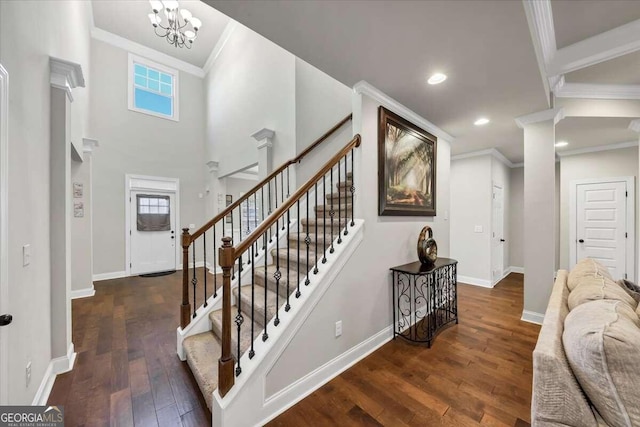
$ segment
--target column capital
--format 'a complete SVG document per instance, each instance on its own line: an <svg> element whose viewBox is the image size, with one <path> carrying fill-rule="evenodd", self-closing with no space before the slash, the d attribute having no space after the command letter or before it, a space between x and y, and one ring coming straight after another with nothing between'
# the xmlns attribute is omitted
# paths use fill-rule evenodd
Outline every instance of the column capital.
<svg viewBox="0 0 640 427"><path fill-rule="evenodd" d="M92 153L94 149L98 147L100 145L99 144L98 140L89 138L83 138L83 152L86 153Z"/></svg>
<svg viewBox="0 0 640 427"><path fill-rule="evenodd" d="M631 121L628 128L633 131L637 133L640 133L640 119L636 119Z"/></svg>
<svg viewBox="0 0 640 427"><path fill-rule="evenodd" d="M85 87L85 81L81 65L76 63L64 60L58 58L50 57L50 82L51 86L65 91L70 102L73 102L72 89L79 87Z"/></svg>
<svg viewBox="0 0 640 427"><path fill-rule="evenodd" d="M527 125L545 121L553 120L554 125L564 118L564 110L561 106L560 108L554 108L540 111L515 118L515 121L518 126L523 129Z"/></svg>
<svg viewBox="0 0 640 427"><path fill-rule="evenodd" d="M206 164L210 173L217 172L219 171L219 162L217 161L208 161Z"/></svg>
<svg viewBox="0 0 640 427"><path fill-rule="evenodd" d="M276 132L268 128L264 128L251 135L258 143L258 149L267 148L272 148L273 145L271 140L272 140Z"/></svg>

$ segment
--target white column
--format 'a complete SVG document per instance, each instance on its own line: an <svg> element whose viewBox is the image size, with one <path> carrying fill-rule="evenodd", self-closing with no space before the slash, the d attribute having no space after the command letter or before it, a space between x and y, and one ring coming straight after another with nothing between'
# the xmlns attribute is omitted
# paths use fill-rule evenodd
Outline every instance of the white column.
<svg viewBox="0 0 640 427"><path fill-rule="evenodd" d="M263 128L251 136L258 142L257 149L258 147L258 167L259 171L258 174L259 180L263 180L268 175L272 172L273 168L272 161L273 156L272 152L273 146L272 140L275 134L273 130L267 128Z"/></svg>
<svg viewBox="0 0 640 427"><path fill-rule="evenodd" d="M634 131L638 134L639 144L640 142L640 119L635 119L630 122L629 129ZM640 257L636 265L636 269L635 274L636 274L636 278L639 277L640 269ZM636 224L636 240L640 235L640 224ZM640 146L639 148L639 166L640 164ZM640 256L640 251L638 251L637 256ZM640 177L640 169L637 176ZM640 185L637 182L636 185Z"/></svg>
<svg viewBox="0 0 640 427"><path fill-rule="evenodd" d="M524 266L525 273L524 282L524 297L523 320L541 323L544 316L553 284L556 256L555 203L555 124L564 117L562 109L550 109L517 118L516 122L524 131Z"/></svg>

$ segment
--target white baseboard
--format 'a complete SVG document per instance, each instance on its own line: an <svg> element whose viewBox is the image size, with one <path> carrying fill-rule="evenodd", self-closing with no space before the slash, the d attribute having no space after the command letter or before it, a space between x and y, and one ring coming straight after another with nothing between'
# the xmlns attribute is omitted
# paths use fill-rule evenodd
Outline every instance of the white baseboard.
<svg viewBox="0 0 640 427"><path fill-rule="evenodd" d="M490 280L481 279L465 276L458 275L457 279L458 283L461 283L473 285L488 288L493 288L493 286Z"/></svg>
<svg viewBox="0 0 640 427"><path fill-rule="evenodd" d="M65 355L51 360L46 370L43 378L32 402L32 406L40 406L45 405L49 397L57 375L67 372L73 369L77 353L74 352L74 345L72 342L68 348L67 354Z"/></svg>
<svg viewBox="0 0 640 427"><path fill-rule="evenodd" d="M544 314L539 313L526 310L523 310L521 320L530 323L539 324L537 325L542 325L544 318Z"/></svg>
<svg viewBox="0 0 640 427"><path fill-rule="evenodd" d="M81 289L77 290L73 290L71 293L71 297L72 299L76 299L88 297L91 297L95 295L95 290L93 286L93 285L89 288Z"/></svg>
<svg viewBox="0 0 640 427"><path fill-rule="evenodd" d="M107 273L95 274L93 276L93 282L98 281L116 279L126 277L126 272L124 271L118 271L116 272L111 272Z"/></svg>
<svg viewBox="0 0 640 427"><path fill-rule="evenodd" d="M510 266L508 270L509 270L510 273L515 273L524 274L524 267Z"/></svg>
<svg viewBox="0 0 640 427"><path fill-rule="evenodd" d="M257 425L264 425L337 376L388 342L393 339L393 327L389 326L366 340L360 343L313 371L266 399L265 406L271 403L276 405L278 409L274 410L272 414ZM278 401L282 401L282 405L278 405Z"/></svg>

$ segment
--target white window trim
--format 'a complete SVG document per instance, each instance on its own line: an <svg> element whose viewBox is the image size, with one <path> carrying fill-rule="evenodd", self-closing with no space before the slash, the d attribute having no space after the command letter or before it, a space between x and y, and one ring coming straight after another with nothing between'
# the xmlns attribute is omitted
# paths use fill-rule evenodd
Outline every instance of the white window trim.
<svg viewBox="0 0 640 427"><path fill-rule="evenodd" d="M128 108L129 110L164 119L175 121L179 121L179 72L174 69L133 54L129 52L128 57ZM134 63L138 63L158 70L173 76L173 116L168 116L141 109L135 107L134 96Z"/></svg>

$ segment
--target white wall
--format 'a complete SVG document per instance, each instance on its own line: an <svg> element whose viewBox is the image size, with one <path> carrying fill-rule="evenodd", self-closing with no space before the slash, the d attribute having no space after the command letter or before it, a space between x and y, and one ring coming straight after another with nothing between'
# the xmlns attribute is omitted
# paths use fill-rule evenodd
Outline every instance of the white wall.
<svg viewBox="0 0 640 427"><path fill-rule="evenodd" d="M238 23L205 79L207 97L206 102L206 137L209 160L219 161L219 175L223 176L258 162L257 142L250 136L262 128L269 128L275 131L273 166L295 157L295 57L291 54L253 31Z"/></svg>
<svg viewBox="0 0 640 427"><path fill-rule="evenodd" d="M362 111L354 111L354 115L362 115L362 144L356 151L356 217L364 219L364 240L293 339L266 378L266 395L270 396L332 359L392 325L391 282L390 267L417 260L416 245L418 234L424 225L430 225L434 231L434 238L438 241L439 257L449 256L449 224L444 214L449 208L449 177L450 147L449 142L439 139L437 149L437 217L378 217L377 151L378 102L362 96ZM343 321L343 336L334 338L334 324L339 320Z"/></svg>
<svg viewBox="0 0 640 427"><path fill-rule="evenodd" d="M91 182L91 170L92 154L84 153L84 162L79 162L75 161L71 163L71 184L78 183L83 184L83 196L80 198L73 198L71 203L82 202L84 206L84 217L71 217L71 248L72 254L71 263L72 267L71 278L71 287L73 291L84 290L93 290L92 250L92 205ZM75 215L71 206L72 211L70 215Z"/></svg>
<svg viewBox="0 0 640 427"><path fill-rule="evenodd" d="M352 89L339 82L306 62L295 58L295 96L296 114L295 118L296 132L296 154L300 153L307 147L350 113L352 109L351 103ZM354 132L350 121L315 149L296 166L296 177L299 183L303 183L313 176L331 157L351 139Z"/></svg>
<svg viewBox="0 0 640 427"><path fill-rule="evenodd" d="M9 303L14 319L9 332L9 377L1 380L10 383L9 404L31 404L51 358L50 279L50 262L49 239L51 226L49 219L50 77L49 55L82 64L87 86L90 82L89 47L90 43L88 3L69 1L44 2L26 1L1 1L0 6L0 62L9 72L9 220L8 252L9 264ZM75 100L71 107L71 142L82 150L82 137L86 136L88 109L87 89L78 88L73 91ZM31 264L23 268L21 247L26 244L31 244ZM25 368L28 361L32 361L32 377L29 387L25 381Z"/></svg>
<svg viewBox="0 0 640 427"><path fill-rule="evenodd" d="M205 125L205 100L203 79L184 72L179 72L180 122L160 118L128 110L127 98L128 72L128 52L124 50L94 39L92 43L91 58L92 62L91 121L92 136L101 142L93 158L94 224L101 224L94 228L94 274L125 271L125 174L135 174L175 178L180 179L180 228L194 223L197 228L205 222L205 200L198 197L198 193L204 193L206 184L205 145L204 135Z"/></svg>
<svg viewBox="0 0 640 427"><path fill-rule="evenodd" d="M613 150L570 156L561 157L560 168L561 191L560 252L560 268L569 269L569 215L570 189L571 181L581 179L621 177L628 176L638 177L638 147L630 148ZM636 179L636 205L635 209L636 215L636 228L638 224L638 184ZM636 234L636 248L638 248L637 232ZM636 278L638 269L636 265Z"/></svg>
<svg viewBox="0 0 640 427"><path fill-rule="evenodd" d="M511 267L524 268L524 257L523 253L524 241L524 226L523 222L524 216L524 167L512 168L510 172L510 195L509 229L509 263Z"/></svg>
<svg viewBox="0 0 640 427"><path fill-rule="evenodd" d="M458 270L458 275L465 280L487 285L491 280L491 231L492 155L479 156L451 161L451 256L459 261ZM481 227L483 232L476 232L474 227ZM505 197L505 205L509 202Z"/></svg>

